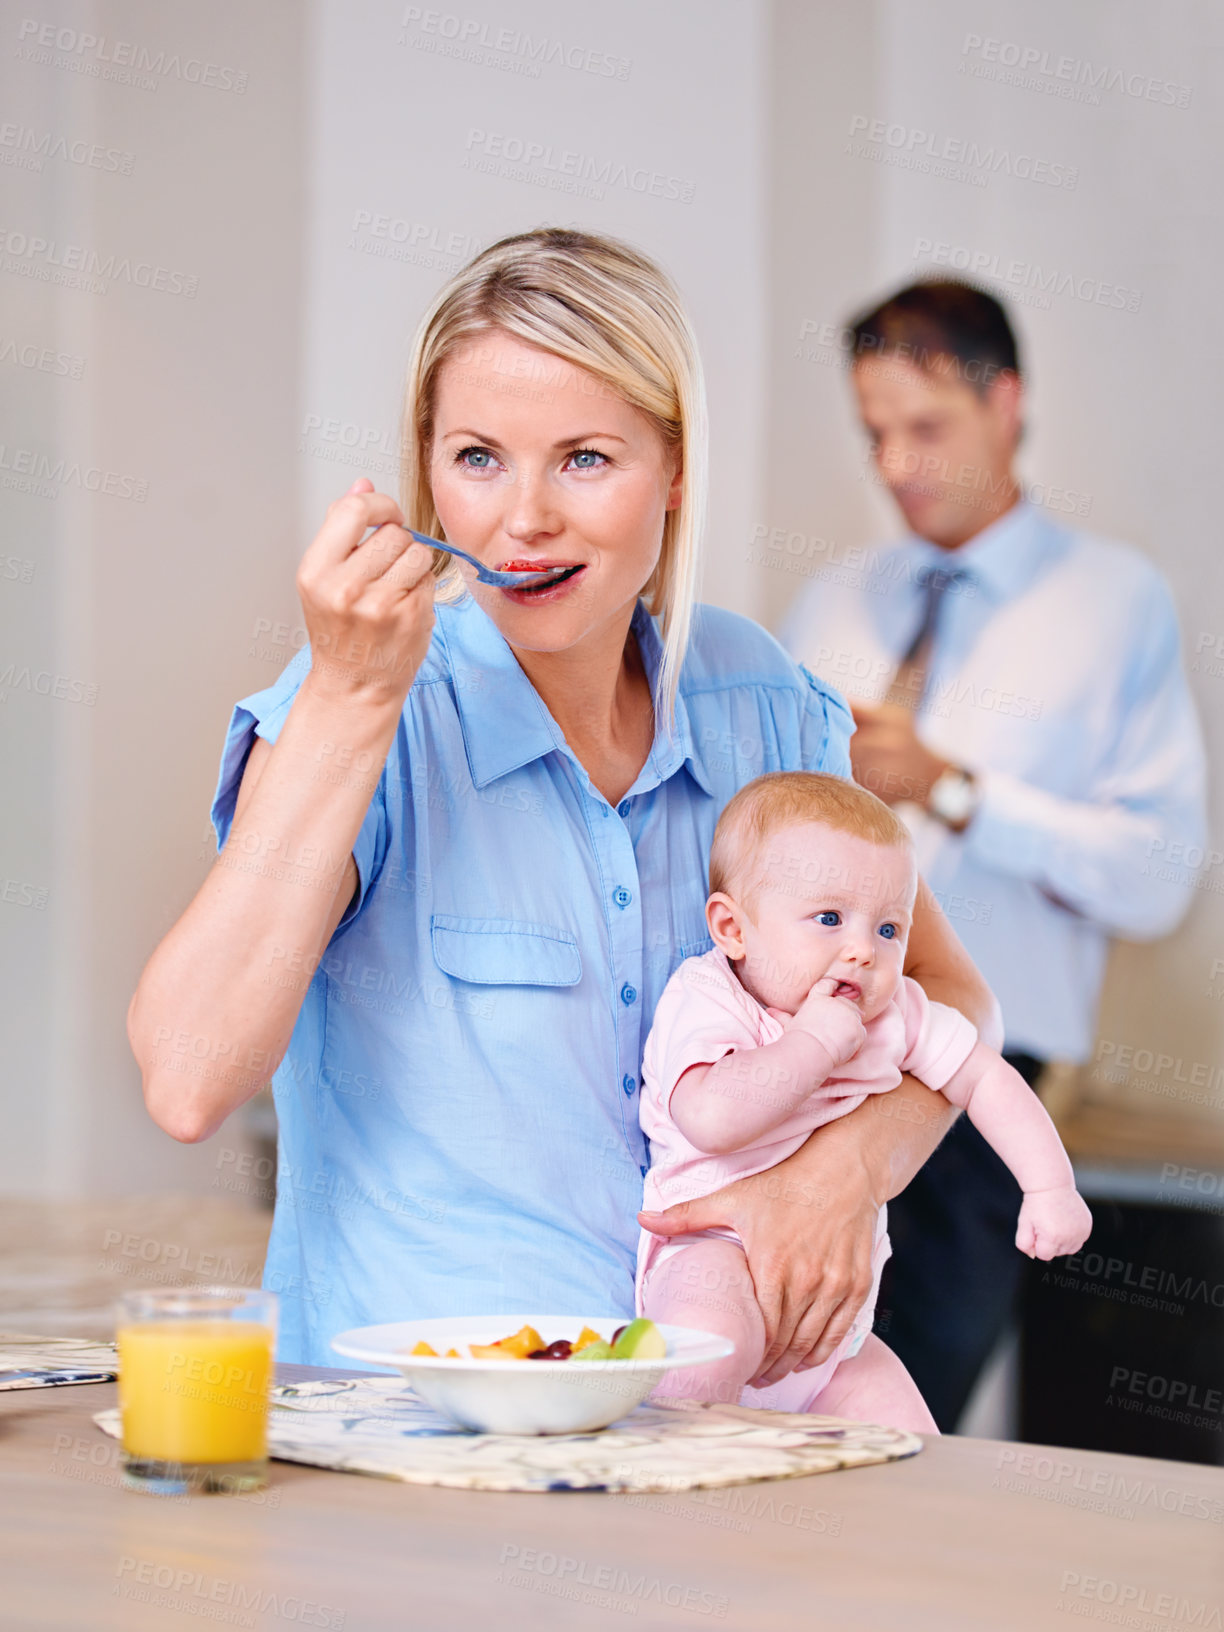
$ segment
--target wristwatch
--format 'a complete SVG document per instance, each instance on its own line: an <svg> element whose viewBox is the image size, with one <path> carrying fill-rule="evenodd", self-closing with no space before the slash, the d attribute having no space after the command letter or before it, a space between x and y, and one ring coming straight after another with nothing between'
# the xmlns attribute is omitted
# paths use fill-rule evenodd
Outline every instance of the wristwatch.
<svg viewBox="0 0 1224 1632"><path fill-rule="evenodd" d="M935 780L929 790L927 809L953 831L960 832L968 825L980 802L982 789L971 771L950 764Z"/></svg>

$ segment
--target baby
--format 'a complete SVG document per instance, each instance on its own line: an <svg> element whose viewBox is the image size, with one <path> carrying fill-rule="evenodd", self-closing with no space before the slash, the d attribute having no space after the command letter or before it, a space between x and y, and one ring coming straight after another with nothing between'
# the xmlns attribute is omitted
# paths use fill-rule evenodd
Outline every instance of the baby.
<svg viewBox="0 0 1224 1632"><path fill-rule="evenodd" d="M1015 1244L1028 1255L1047 1259L1079 1249L1092 1226L1056 1130L1034 1092L958 1011L929 999L902 971L918 883L909 830L887 805L853 783L826 774L781 772L758 777L733 796L718 822L712 846L706 916L715 949L681 963L661 995L644 1051L640 1123L652 1146L644 1206L652 1212L711 1192L790 1157L815 1128L898 1086L905 1070L961 1108L1013 1172L1024 1193ZM874 1243L872 1291L835 1353L824 1363L761 1388L751 1387L764 1353L764 1326L742 1244L732 1229L716 1228L667 1239L642 1231L638 1249L637 1310L658 1321L715 1330L735 1341L735 1355L715 1365L672 1373L654 1394L725 1400L782 1410L817 1412L934 1433L936 1426L907 1370L871 1329L881 1272L890 1252L882 1207Z"/></svg>

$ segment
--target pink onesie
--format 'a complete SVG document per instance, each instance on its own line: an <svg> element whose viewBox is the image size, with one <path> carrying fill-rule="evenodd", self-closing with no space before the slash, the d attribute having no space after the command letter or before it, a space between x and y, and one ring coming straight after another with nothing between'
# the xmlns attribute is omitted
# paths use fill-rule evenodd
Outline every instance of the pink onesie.
<svg viewBox="0 0 1224 1632"><path fill-rule="evenodd" d="M644 1210L660 1211L677 1202L705 1196L734 1181L772 1167L796 1151L814 1129L856 1109L867 1096L897 1088L904 1070L938 1091L966 1060L977 1040L976 1028L955 1009L930 1000L915 981L903 976L893 999L865 1028L865 1041L859 1050L765 1137L736 1151L709 1155L690 1145L670 1116L670 1096L684 1071L695 1064L712 1064L733 1050L752 1050L782 1037L784 1027L745 990L726 955L717 948L684 961L672 975L659 1000L644 1051L639 1115L642 1129L650 1141L651 1159L644 1187ZM871 1293L834 1358L802 1375L813 1388L821 1383L818 1373L857 1352L871 1327L880 1274L889 1254L886 1212L882 1207L877 1225ZM643 1230L639 1238L636 1285L637 1312L641 1314L643 1289L650 1270L693 1237L663 1238ZM790 1377L768 1389L745 1391L753 1404L767 1404L774 1390L785 1390ZM731 1229L700 1232L740 1240ZM754 1092L750 1074L745 1079L744 1093Z"/></svg>

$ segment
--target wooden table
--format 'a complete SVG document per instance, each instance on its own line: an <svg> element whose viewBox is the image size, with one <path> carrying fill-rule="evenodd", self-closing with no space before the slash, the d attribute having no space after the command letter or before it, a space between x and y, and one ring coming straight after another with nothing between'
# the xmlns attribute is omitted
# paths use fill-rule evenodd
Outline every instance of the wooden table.
<svg viewBox="0 0 1224 1632"><path fill-rule="evenodd" d="M920 1456L895 1464L675 1496L513 1495L432 1489L275 1461L268 1489L251 1497L154 1498L119 1486L118 1445L99 1431L90 1414L116 1403L114 1384L0 1393L0 1623L7 1632L136 1632L218 1625L292 1632L303 1626L350 1632L619 1628L877 1629L881 1632L1070 1632L1078 1622L1194 1632L1224 1624L1224 1471L1188 1464L949 1437L930 1440ZM281 1376L320 1374L282 1366Z"/></svg>

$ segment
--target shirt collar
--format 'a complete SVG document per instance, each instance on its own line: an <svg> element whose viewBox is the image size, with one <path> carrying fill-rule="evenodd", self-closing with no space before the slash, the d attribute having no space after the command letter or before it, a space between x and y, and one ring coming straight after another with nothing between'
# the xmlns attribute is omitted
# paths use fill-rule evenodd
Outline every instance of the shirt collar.
<svg viewBox="0 0 1224 1632"><path fill-rule="evenodd" d="M467 758L474 785L480 788L556 749L569 756L584 781L590 781L496 624L469 594L458 602L435 604L435 614L450 667ZM668 778L685 764L703 792L713 791L694 748L691 725L683 695L677 695L675 734L669 737L657 722L652 749L631 791L645 792ZM649 682L654 688L664 647L655 621L639 598L631 622Z"/></svg>
<svg viewBox="0 0 1224 1632"><path fill-rule="evenodd" d="M664 781L683 765L687 765L693 778L705 793L712 795L713 790L704 766L694 746L692 728L682 685L676 695L674 735L669 736L657 721L651 753L634 788L640 792L638 786L653 764L658 783ZM656 688L658 673L663 658L664 644L656 621L639 598L630 625L637 639L647 677L653 692Z"/></svg>
<svg viewBox="0 0 1224 1632"><path fill-rule="evenodd" d="M960 548L950 552L913 534L897 546L898 553L907 553L920 558L920 565L936 564L967 569L976 588L999 603L1017 594L1033 579L1043 561L1058 546L1055 525L1027 500L1022 499Z"/></svg>

